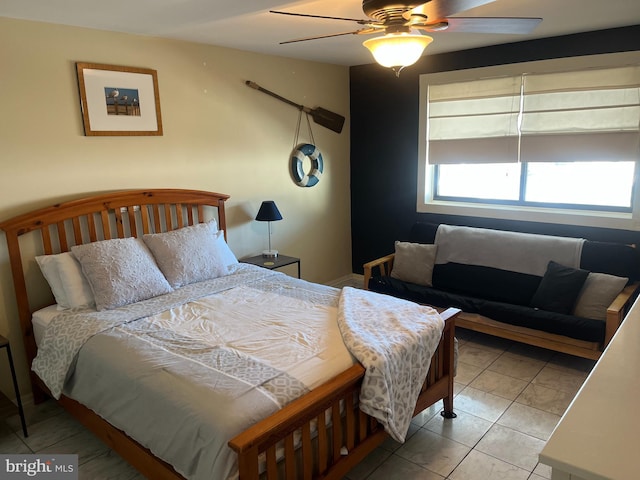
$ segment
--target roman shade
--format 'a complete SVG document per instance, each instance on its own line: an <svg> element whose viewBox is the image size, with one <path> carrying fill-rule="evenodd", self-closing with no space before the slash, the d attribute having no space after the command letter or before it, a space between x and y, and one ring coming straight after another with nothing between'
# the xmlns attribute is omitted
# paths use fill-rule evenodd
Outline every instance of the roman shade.
<svg viewBox="0 0 640 480"><path fill-rule="evenodd" d="M520 156L522 162L616 161L636 161L640 150L640 66L628 66L616 68L588 70L543 74L523 75L523 103Z"/></svg>
<svg viewBox="0 0 640 480"><path fill-rule="evenodd" d="M521 76L511 76L437 85L428 85L428 158L430 164L475 163L513 163L518 161L518 118L520 109L521 89Z"/></svg>
<svg viewBox="0 0 640 480"><path fill-rule="evenodd" d="M640 153L640 65L613 68L538 74L527 74L437 85L428 85L428 162L433 165L444 164L597 161L636 161Z"/></svg>

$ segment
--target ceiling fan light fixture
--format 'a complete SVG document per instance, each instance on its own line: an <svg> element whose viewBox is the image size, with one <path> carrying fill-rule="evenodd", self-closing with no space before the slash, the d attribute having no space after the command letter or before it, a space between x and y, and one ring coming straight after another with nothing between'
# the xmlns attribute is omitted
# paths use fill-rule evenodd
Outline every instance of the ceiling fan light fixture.
<svg viewBox="0 0 640 480"><path fill-rule="evenodd" d="M377 63L385 67L390 68L396 72L397 77L401 69L416 63L421 56L424 50L433 40L433 38L425 35L416 35L405 33L391 33L383 36L369 39L363 42L364 46L369 49Z"/></svg>

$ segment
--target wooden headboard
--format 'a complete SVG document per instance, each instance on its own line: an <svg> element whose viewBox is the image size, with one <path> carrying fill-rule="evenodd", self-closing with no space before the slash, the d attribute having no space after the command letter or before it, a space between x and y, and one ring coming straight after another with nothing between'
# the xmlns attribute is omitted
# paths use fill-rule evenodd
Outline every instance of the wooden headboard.
<svg viewBox="0 0 640 480"><path fill-rule="evenodd" d="M35 357L37 349L33 333L30 295L24 269L36 255L66 252L72 246L115 238L138 237L144 234L164 232L207 221L216 218L220 229L226 231L225 202L229 195L203 191L175 189L149 189L121 191L97 195L61 203L18 216L0 223L0 229L6 232L9 257L16 296L20 323L29 366ZM21 237L28 235L31 249L21 248Z"/></svg>

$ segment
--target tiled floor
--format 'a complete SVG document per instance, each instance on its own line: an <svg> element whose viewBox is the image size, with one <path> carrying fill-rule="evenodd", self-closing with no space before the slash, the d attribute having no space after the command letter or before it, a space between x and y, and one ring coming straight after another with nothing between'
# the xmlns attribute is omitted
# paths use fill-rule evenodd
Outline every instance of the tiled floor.
<svg viewBox="0 0 640 480"><path fill-rule="evenodd" d="M537 457L563 413L581 386L595 362L549 351L457 328L459 343L459 358L455 389L454 409L459 417L455 419L443 419L439 414L441 403L427 410L413 420L408 439L401 445L389 439L349 474L349 479L390 480L398 479L453 480L538 480L551 478L550 468L537 462Z"/></svg>
<svg viewBox="0 0 640 480"><path fill-rule="evenodd" d="M467 480L537 480L550 478L550 468L537 463L537 456L564 411L588 374L594 362L458 329L459 349L458 373L456 379L454 409L459 417L445 420L439 414L441 403L424 411L414 419L406 442L401 445L389 439L347 475L350 480L436 479ZM17 414L0 423L0 453L79 453L80 479L141 479L140 475L55 404L50 401L36 407L26 407L29 437L24 439Z"/></svg>
<svg viewBox="0 0 640 480"><path fill-rule="evenodd" d="M406 442L401 445L389 439L348 474L349 480L418 480L537 480L550 478L550 468L537 463L537 456L558 421L585 379L595 362L552 352L464 330L458 328L459 358L455 389L454 409L459 417L444 420L439 414L441 402L414 417ZM79 453L79 478L83 480L106 479L139 479L144 478L99 441L52 401L36 406L25 407L30 436L24 439L17 414L0 423L0 453Z"/></svg>

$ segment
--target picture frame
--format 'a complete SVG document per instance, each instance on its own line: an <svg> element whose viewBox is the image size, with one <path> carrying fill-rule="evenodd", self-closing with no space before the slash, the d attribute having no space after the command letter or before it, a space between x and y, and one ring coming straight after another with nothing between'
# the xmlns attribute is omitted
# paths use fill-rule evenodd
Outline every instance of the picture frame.
<svg viewBox="0 0 640 480"><path fill-rule="evenodd" d="M163 135L162 123L157 75L157 71L152 69L81 62L77 62L76 66L85 136L146 136Z"/></svg>

